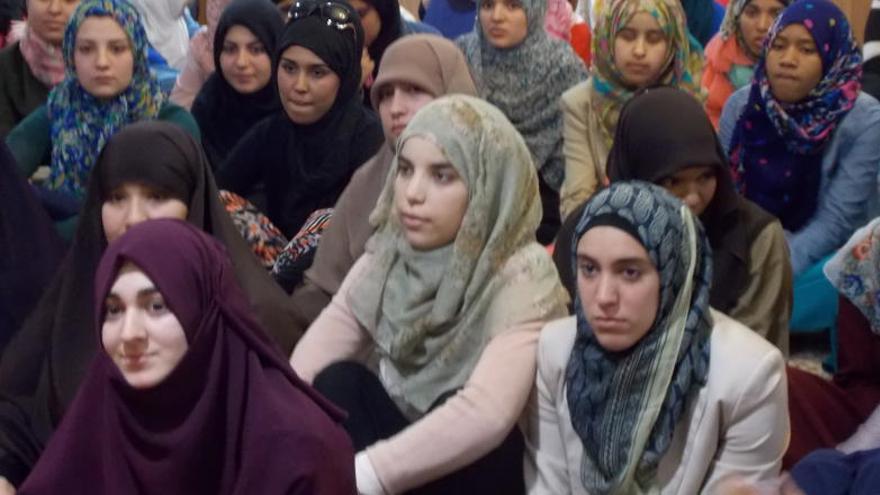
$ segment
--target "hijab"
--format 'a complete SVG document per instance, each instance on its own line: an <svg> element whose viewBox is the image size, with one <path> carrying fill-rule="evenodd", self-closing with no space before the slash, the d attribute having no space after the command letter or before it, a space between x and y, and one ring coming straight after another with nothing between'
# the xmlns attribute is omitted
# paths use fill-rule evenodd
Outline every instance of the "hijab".
<svg viewBox="0 0 880 495"><path fill-rule="evenodd" d="M188 4L187 0L127 0L140 12L142 21L150 44L165 60L169 66L177 70L181 70L185 64L189 42L189 34L184 16L184 10Z"/></svg>
<svg viewBox="0 0 880 495"><path fill-rule="evenodd" d="M712 37L715 33L714 16L714 0L682 0L681 2L687 21L687 30L701 45L705 45Z"/></svg>
<svg viewBox="0 0 880 495"><path fill-rule="evenodd" d="M442 394L458 389L467 381L488 341L514 324L563 315L566 297L547 252L535 242L535 230L541 217L538 183L525 142L504 115L492 105L468 95L445 96L428 104L414 116L397 142L398 155L405 142L417 136L434 142L468 187L468 204L455 240L449 245L429 251L416 251L406 240L394 209L394 183L399 163L395 160L370 221L377 229L365 248L374 258L361 277L353 284L348 301L358 322L373 337L379 358L380 378L388 393L407 412L423 415Z"/></svg>
<svg viewBox="0 0 880 495"><path fill-rule="evenodd" d="M659 305L653 325L646 335L631 348L620 352L605 351L599 344L587 320L580 294L574 299L577 333L566 371L566 394L573 427L584 445L580 478L587 492L598 494L621 493L634 494L655 491L654 481L660 460L669 447L676 426L707 379L710 354L709 339L713 323L709 309L709 291L712 275L711 249L699 223L685 205L658 186L638 181L615 183L593 196L579 220L572 243L572 266L577 265L576 246L582 236L594 226L614 226L629 234L645 248L660 277Z"/></svg>
<svg viewBox="0 0 880 495"><path fill-rule="evenodd" d="M210 169L198 144L185 131L170 123L153 121L133 124L116 134L107 145L95 168L72 245L58 273L31 316L11 343L0 365L0 393L11 396L37 395L36 401L47 405L46 421L50 432L74 397L96 348L93 292L94 272L101 255L107 248L101 218L103 200L118 186L128 182L138 182L149 185L188 205L188 222L216 237L227 247L238 282L244 290L260 324L285 352L291 351L298 335L293 334L288 299L256 260L222 206ZM48 372L48 383L37 387L34 379Z"/></svg>
<svg viewBox="0 0 880 495"><path fill-rule="evenodd" d="M159 384L146 389L131 388L107 351L101 349L102 320L92 329L96 355L69 410L19 494L53 493L61 486L80 486L95 494L289 493L296 483L307 485L302 469L274 470L265 461L295 466L311 455L348 456L352 469L350 473L333 473L353 486L353 455L349 442L338 442L346 435L338 423L344 415L296 376L286 359L265 334L251 312L222 242L181 220L163 219L138 223L107 248L98 265L94 291L94 315L106 315L106 299L123 265L130 262L150 279L182 327L188 348L178 364ZM317 435L337 450L315 443L296 444L284 439ZM280 460L271 439L280 440L291 449L282 453L292 460Z"/></svg>
<svg viewBox="0 0 880 495"><path fill-rule="evenodd" d="M825 265L824 272L831 284L865 316L873 333L880 335L880 218L876 218L854 233L849 240Z"/></svg>
<svg viewBox="0 0 880 495"><path fill-rule="evenodd" d="M193 103L192 112L198 123L202 134L202 142L210 163L215 167L219 166L242 136L259 121L281 109L274 74L266 86L252 94L241 94L231 86L220 68L220 58L227 33L234 26L244 26L260 41L269 57L273 55L279 37L284 28L284 23L277 8L268 0L235 0L224 12L217 25L213 48L214 65L218 68L207 80Z"/></svg>
<svg viewBox="0 0 880 495"><path fill-rule="evenodd" d="M610 150L621 107L635 94L633 90L625 85L622 74L614 63L613 50L614 40L634 15L640 12L648 12L656 19L668 41L669 50L664 64L665 70L656 83L680 88L697 98L702 99L700 80L703 63L702 50L697 41L688 34L684 11L679 0L610 0L609 4L604 4L598 13L592 39L592 66L590 90L591 94L590 102L591 110L588 132L596 136L596 142L603 142Z"/></svg>
<svg viewBox="0 0 880 495"><path fill-rule="evenodd" d="M374 77L378 74L378 69L384 54L388 46L403 35L403 23L400 13L400 4L395 0L363 0L375 9L381 23L380 31L372 44L367 48L371 59L375 62Z"/></svg>
<svg viewBox="0 0 880 495"><path fill-rule="evenodd" d="M479 19L475 23L472 32L455 40L468 60L479 94L502 111L513 124L526 141L535 166L548 185L558 192L564 177L564 158L562 152L562 134L563 118L558 101L564 91L586 78L587 74L584 65L565 42L549 38L544 28L546 0L526 0L521 3L527 19L527 36L518 46L507 49L500 49L493 46L484 34ZM478 2L477 9L478 13L482 3Z"/></svg>
<svg viewBox="0 0 880 495"><path fill-rule="evenodd" d="M822 171L823 150L832 137L838 124L854 106L861 87L861 54L845 16L834 4L826 0L798 0L785 9L777 18L765 42L765 47L771 47L779 33L791 24L803 24L812 35L822 61L823 72L821 81L803 100L791 104L780 102L773 95L767 74L766 61L767 48L757 64L747 103L737 122L729 147L734 176L741 193L780 219L785 230L794 232L804 226L816 210Z"/></svg>
<svg viewBox="0 0 880 495"><path fill-rule="evenodd" d="M31 28L30 24L25 22L23 33L19 43L19 49L31 72L37 80L50 89L59 83L65 78L65 66L61 48L44 40Z"/></svg>
<svg viewBox="0 0 880 495"><path fill-rule="evenodd" d="M147 41L138 12L125 0L83 0L71 16L66 28L62 47L66 69L65 79L49 93L47 107L52 126L50 132L52 144L50 173L47 184L51 189L59 189L81 198L85 194L89 174L105 144L122 127L132 122L156 118L165 100L155 76L151 74L147 60ZM86 19L93 16L107 16L116 21L128 35L134 60L132 79L128 87L118 95L106 101L99 100L87 92L77 79L74 61L75 42L79 28Z"/></svg>
<svg viewBox="0 0 880 495"><path fill-rule="evenodd" d="M747 287L753 225L757 221L762 229L774 218L759 210L738 194L734 186L726 156L709 119L697 101L690 95L676 88L660 87L650 89L632 98L623 108L616 131L614 143L608 157L608 173L610 181L641 180L656 184L686 168L694 166L710 166L714 169L717 184L713 198L700 217L713 251L713 281L710 300L712 306L724 312L734 309L741 293Z"/></svg>

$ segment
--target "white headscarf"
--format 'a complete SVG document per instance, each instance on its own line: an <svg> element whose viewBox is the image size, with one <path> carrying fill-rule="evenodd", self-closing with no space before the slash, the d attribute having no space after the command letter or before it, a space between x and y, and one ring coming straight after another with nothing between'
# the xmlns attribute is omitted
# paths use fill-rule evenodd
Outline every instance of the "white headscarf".
<svg viewBox="0 0 880 495"><path fill-rule="evenodd" d="M173 69L182 70L185 64L189 41L188 29L183 14L188 0L130 0L131 4L139 11L150 43L162 56Z"/></svg>

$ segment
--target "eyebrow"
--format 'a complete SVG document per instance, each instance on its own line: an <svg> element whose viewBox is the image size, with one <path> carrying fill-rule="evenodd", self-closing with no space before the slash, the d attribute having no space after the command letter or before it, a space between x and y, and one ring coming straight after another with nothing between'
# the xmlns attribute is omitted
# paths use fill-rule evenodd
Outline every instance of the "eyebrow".
<svg viewBox="0 0 880 495"><path fill-rule="evenodd" d="M141 299L153 296L160 291L154 286L150 286L139 290L136 295L136 299ZM107 295L106 299L114 298L121 299L121 296L117 293L111 290L111 292Z"/></svg>
<svg viewBox="0 0 880 495"><path fill-rule="evenodd" d="M785 35L780 33L775 39L784 41L789 43L806 44L815 45L815 41L809 34L805 35L796 34L794 35Z"/></svg>
<svg viewBox="0 0 880 495"><path fill-rule="evenodd" d="M329 70L329 66L323 63L309 64L301 64L295 60L286 57L282 57L282 62L284 62L302 67L304 67L306 70L318 68L325 68Z"/></svg>
<svg viewBox="0 0 880 495"><path fill-rule="evenodd" d="M611 264L614 266L629 265L634 264L649 265L653 266L650 260L644 258L638 257L627 257L613 260ZM588 255L580 253L576 253L576 258L578 262L588 261L590 262L597 263L595 259Z"/></svg>

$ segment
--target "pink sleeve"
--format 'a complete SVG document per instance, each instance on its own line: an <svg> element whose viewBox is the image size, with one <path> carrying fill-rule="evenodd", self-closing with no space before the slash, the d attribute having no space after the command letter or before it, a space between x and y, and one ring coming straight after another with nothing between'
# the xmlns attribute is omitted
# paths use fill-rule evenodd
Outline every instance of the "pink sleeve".
<svg viewBox="0 0 880 495"><path fill-rule="evenodd" d="M203 85L213 71L213 59L210 55L209 67L203 67L204 63L199 61L207 47L207 30L204 28L193 36L190 42L190 49L188 53L185 66L178 76L170 96L172 102L190 111L194 100Z"/></svg>
<svg viewBox="0 0 880 495"><path fill-rule="evenodd" d="M474 462L501 444L519 419L535 382L537 339L544 321L534 321L521 324L498 335L487 344L469 380L461 390L441 405L392 438L378 442L365 450L378 476L387 493L399 493L439 478Z"/></svg>
<svg viewBox="0 0 880 495"><path fill-rule="evenodd" d="M344 280L339 290L328 305L311 325L293 351L290 362L297 374L308 383L312 383L316 375L329 365L335 362L348 359L363 361L365 351L373 342L370 336L361 328L348 304L348 294L352 283L369 263L370 255L363 255L354 265Z"/></svg>

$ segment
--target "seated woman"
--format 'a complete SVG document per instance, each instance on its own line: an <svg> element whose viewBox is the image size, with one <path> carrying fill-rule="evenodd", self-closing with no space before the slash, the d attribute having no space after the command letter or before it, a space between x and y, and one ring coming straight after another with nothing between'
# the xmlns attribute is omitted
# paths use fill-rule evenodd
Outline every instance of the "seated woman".
<svg viewBox="0 0 880 495"><path fill-rule="evenodd" d="M220 166L243 135L264 118L280 111L281 107L277 87L273 78L271 54L275 53L278 39L284 28L284 23L276 7L268 0L236 0L224 12L219 21L214 42L214 64L220 69L211 75L197 96L192 107L192 113L199 126L202 136L202 143L210 164L215 168Z"/></svg>
<svg viewBox="0 0 880 495"><path fill-rule="evenodd" d="M792 367L787 370L790 384L789 402L792 424L792 438L785 460L785 466L791 466L816 449L837 448L847 453L863 450L880 448L880 300L877 296L880 289L880 219L876 219L854 234L847 244L825 265L824 271L839 294L839 311L836 323L838 342L837 361L838 367L831 381Z"/></svg>
<svg viewBox="0 0 880 495"><path fill-rule="evenodd" d="M148 67L146 57L147 41L137 12L126 0L82 0L67 25L63 46L67 77L52 92L46 105L37 109L14 128L7 138L7 144L15 157L22 176L30 177L40 165L49 164L49 176L45 184L44 205L50 206L55 220L69 220L62 231L68 238L72 234L74 223L70 219L79 211L91 171L104 145L119 129L134 121L156 119L175 122L197 137L198 127L190 114L181 108L167 103Z"/></svg>
<svg viewBox="0 0 880 495"><path fill-rule="evenodd" d="M478 5L478 20L472 32L456 41L466 56L480 96L499 108L510 120L526 141L539 177L543 214L537 237L540 243L549 245L555 237L561 222L558 216L559 192L565 173L562 137L562 115L557 102L564 91L586 78L587 74L584 65L566 42L550 38L544 28L546 0L479 0Z"/></svg>
<svg viewBox="0 0 880 495"><path fill-rule="evenodd" d="M717 129L724 104L732 93L740 88L750 84L756 63L763 51L763 42L774 20L788 4L790 0L731 0L728 4L720 32L714 36L705 48L706 63L701 81L702 86L707 94L705 109L713 124Z"/></svg>
<svg viewBox="0 0 880 495"><path fill-rule="evenodd" d="M62 52L62 44L65 27L70 16L78 4L79 0L52 1L38 0L28 0L26 4L27 8L27 20L19 40L10 43L0 51L0 138L4 138L12 128L34 110L46 102L50 89L62 81L65 73ZM0 1L0 10L11 9L14 1Z"/></svg>
<svg viewBox="0 0 880 495"><path fill-rule="evenodd" d="M613 183L590 200L576 227L571 262L578 272L575 315L549 324L541 331L538 353L537 391L528 426L527 485L531 494L643 493L686 494L717 493L718 483L735 472L751 482L777 476L788 439L788 417L784 363L780 352L745 326L709 308L712 256L708 238L690 209L660 187L641 181Z"/></svg>
<svg viewBox="0 0 880 495"><path fill-rule="evenodd" d="M638 89L659 84L680 88L697 97L701 97L699 78L702 71L702 51L696 41L688 35L684 11L679 0L608 0L597 12L592 37L592 66L590 78L562 94L561 104L564 115L564 133L565 179L561 189L561 213L564 219L606 183L606 159L612 145L620 110Z"/></svg>
<svg viewBox="0 0 880 495"><path fill-rule="evenodd" d="M93 294L94 272L103 251L131 226L147 219L170 217L184 219L216 237L224 243L232 260L237 280L244 290L261 326L285 353L290 352L299 336L291 320L288 299L258 263L224 210L208 164L197 142L177 125L160 122L144 122L129 125L111 139L97 163L82 212L80 224L67 257L35 310L9 343L0 363L0 474L16 486L24 479L73 398L97 349Z"/></svg>
<svg viewBox="0 0 880 495"><path fill-rule="evenodd" d="M151 220L132 227L105 251L97 268L94 296L101 346L62 422L18 494L55 494L61 486L66 493L111 494L135 493L176 494L354 494L353 454L350 440L339 424L344 415L295 375L279 350L268 340L249 309L223 244L190 224L177 220Z"/></svg>
<svg viewBox="0 0 880 495"><path fill-rule="evenodd" d="M185 66L191 36L200 27L189 14L186 6L191 3L187 0L128 0L140 13L149 43L148 57L151 69L159 81L166 95L172 90L180 70Z"/></svg>
<svg viewBox="0 0 880 495"><path fill-rule="evenodd" d="M263 120L241 139L217 173L218 186L242 196L252 197L260 187L265 195L265 213L287 238L293 237L313 211L333 206L357 168L378 151L383 142L381 125L371 111L363 107L359 99L361 76L360 64L364 37L359 18L354 10L345 3L305 0L295 4L274 56L276 77L283 110Z"/></svg>
<svg viewBox="0 0 880 495"><path fill-rule="evenodd" d="M203 85L216 69L214 62L214 49L213 45L217 26L220 16L232 0L207 0L204 4L206 24L191 37L186 61L177 78L173 89L170 95L170 100L183 108L190 109L195 98Z"/></svg>
<svg viewBox="0 0 880 495"><path fill-rule="evenodd" d="M447 94L464 94L476 96L476 91L463 55L452 42L436 35L420 34L402 38L391 45L383 56L378 76L371 90L373 105L379 111L387 143L380 148L379 152L357 171L334 207L333 218L323 235L321 243L310 269L305 272L304 283L294 289L292 300L303 331L309 326L337 292L347 273L363 253L367 241L374 231L368 216L376 204L392 164L397 138L418 110L434 99ZM296 286L299 263L278 263L273 271L274 278L286 287Z"/></svg>
<svg viewBox="0 0 880 495"><path fill-rule="evenodd" d="M606 168L611 183L623 180L642 180L660 185L683 201L702 222L713 251L713 263L710 305L756 331L787 355L788 349L788 325L792 300L792 275L783 230L777 219L737 193L731 177L728 160L703 109L691 95L673 88L659 87L638 94L623 107ZM572 236L585 204L568 217L561 230L554 257L564 283L574 295L576 281L571 259Z"/></svg>
<svg viewBox="0 0 880 495"><path fill-rule="evenodd" d="M845 16L834 4L826 0L799 0L784 10L768 36L766 53L756 66L753 84L733 94L725 105L719 135L729 154L739 191L780 220L787 236L794 276L794 307L791 325L793 329L807 329L821 319L833 325L835 308L829 306L823 315L817 310L836 300L836 293L824 280L821 270L823 260L843 244L856 228L867 223L869 201L877 192L877 166L880 155L880 104L873 98L860 92L861 54Z"/></svg>
<svg viewBox="0 0 880 495"><path fill-rule="evenodd" d="M371 219L377 230L326 310L315 321L293 353L291 363L297 373L350 414L344 424L355 444L358 491L363 494L429 493L522 493L522 439L517 424L533 384L537 334L544 322L565 314L566 295L546 250L535 242L535 230L541 217L537 178L525 142L499 110L474 97L455 95L437 99L418 112L397 141L398 154ZM364 364L370 355L378 356L378 370L370 370Z"/></svg>

